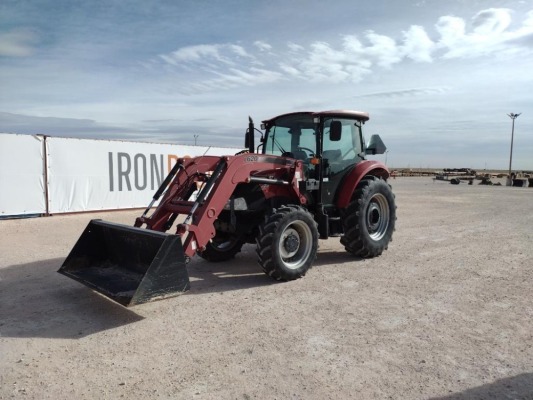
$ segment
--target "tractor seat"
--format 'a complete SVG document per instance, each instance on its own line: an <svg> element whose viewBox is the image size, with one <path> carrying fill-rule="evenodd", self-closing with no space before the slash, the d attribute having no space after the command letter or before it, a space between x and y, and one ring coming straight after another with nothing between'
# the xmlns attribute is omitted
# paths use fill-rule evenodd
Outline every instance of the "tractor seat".
<svg viewBox="0 0 533 400"><path fill-rule="evenodd" d="M337 149L333 150L327 150L323 151L322 158L327 160L331 163L339 162L341 158L342 154L340 149Z"/></svg>
<svg viewBox="0 0 533 400"><path fill-rule="evenodd" d="M326 150L322 152L322 158L327 167L326 174L329 176L333 175L339 172L343 169L342 154L340 149L333 150Z"/></svg>

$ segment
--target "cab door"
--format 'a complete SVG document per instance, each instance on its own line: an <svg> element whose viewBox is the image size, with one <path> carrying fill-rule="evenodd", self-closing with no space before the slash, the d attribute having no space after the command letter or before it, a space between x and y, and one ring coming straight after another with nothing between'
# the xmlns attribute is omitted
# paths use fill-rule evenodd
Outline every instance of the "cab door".
<svg viewBox="0 0 533 400"><path fill-rule="evenodd" d="M322 197L322 202L325 206L334 204L337 190L344 177L354 166L357 162L361 160L362 145L361 124L359 121L351 119L333 118L324 119L322 147L322 162L323 174ZM330 135L330 127L332 121L339 121L342 127L340 139L338 140Z"/></svg>

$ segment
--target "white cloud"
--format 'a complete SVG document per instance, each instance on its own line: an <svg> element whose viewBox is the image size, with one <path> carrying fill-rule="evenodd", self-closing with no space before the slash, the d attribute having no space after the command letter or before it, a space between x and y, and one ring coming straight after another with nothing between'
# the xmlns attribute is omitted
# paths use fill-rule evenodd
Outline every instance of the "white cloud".
<svg viewBox="0 0 533 400"><path fill-rule="evenodd" d="M1 34L0 35L0 56L15 57L26 57L32 55L34 51L34 47L33 46L36 41L36 36L31 30L21 29Z"/></svg>
<svg viewBox="0 0 533 400"><path fill-rule="evenodd" d="M268 51L272 50L272 46L269 44L263 41L255 41L254 44L260 51Z"/></svg>
<svg viewBox="0 0 533 400"><path fill-rule="evenodd" d="M310 45L311 49L307 58L300 63L303 76L307 79L332 82L340 82L346 80L350 75L342 68L346 62L346 56L344 52L333 49L327 42L316 42Z"/></svg>
<svg viewBox="0 0 533 400"><path fill-rule="evenodd" d="M404 43L402 47L402 51L405 56L406 57L418 62L432 62L432 53L435 48L435 43L431 40L423 27L414 25L409 28L409 30L403 33L404 37Z"/></svg>
<svg viewBox="0 0 533 400"><path fill-rule="evenodd" d="M296 79L330 83L359 82L367 76L381 69L389 69L408 59L418 62L433 63L441 59L470 58L503 53L507 55L524 50L526 43L520 43L520 39L533 37L533 11L527 14L524 22L516 30L511 30L511 10L502 8L490 8L477 12L469 25L463 18L448 15L439 18L436 24L437 38L432 39L423 26L412 25L396 39L373 31L365 31L361 37L351 34L342 35L340 43L318 41L303 45L290 42L278 49L264 41L258 40L247 46L243 44L207 44L183 47L171 53L159 55L160 59L167 65L179 68L187 74L203 71L202 82L188 79L183 86L186 93L199 92L270 83L284 79ZM205 74L211 74L212 78L205 79Z"/></svg>
<svg viewBox="0 0 533 400"><path fill-rule="evenodd" d="M301 73L298 69L292 66L288 65L284 63L280 63L279 65L280 69L288 74L293 76L296 77Z"/></svg>
<svg viewBox="0 0 533 400"><path fill-rule="evenodd" d="M526 14L526 17L523 23L524 27L533 27L533 9Z"/></svg>
<svg viewBox="0 0 533 400"><path fill-rule="evenodd" d="M199 45L183 47L171 53L159 55L162 60L171 65L176 66L193 63L219 62L230 65L236 65L234 60L235 56L243 58L253 58L242 46L234 44L203 44Z"/></svg>
<svg viewBox="0 0 533 400"><path fill-rule="evenodd" d="M383 99L392 98L423 96L447 93L451 89L448 87L427 87L425 88L417 88L398 90L381 92L371 93L354 96L354 98L385 98Z"/></svg>
<svg viewBox="0 0 533 400"><path fill-rule="evenodd" d="M168 55L161 55L160 57L171 64L176 65L180 62L189 62L198 61L204 58L209 58L220 59L219 50L221 46L219 45L197 45L193 46L189 46L181 48L175 51Z"/></svg>
<svg viewBox="0 0 533 400"><path fill-rule="evenodd" d="M364 50L375 59L377 64L382 67L389 68L394 64L400 62L402 58L401 52L396 43L392 38L374 33L373 31L368 31L365 36L370 41L371 45Z"/></svg>
<svg viewBox="0 0 533 400"><path fill-rule="evenodd" d="M508 55L531 50L519 45L520 39L533 36L533 27L531 11L521 27L515 31L509 30L512 21L511 10L490 8L479 12L472 18L472 31L467 33L465 21L461 18L449 16L441 17L436 27L441 36L438 46L445 50L443 58L449 59L458 58L471 58L492 55Z"/></svg>
<svg viewBox="0 0 533 400"><path fill-rule="evenodd" d="M252 67L246 71L235 68L231 68L225 73L214 71L214 74L218 76L218 78L211 79L196 83L190 85L183 90L184 94L202 93L215 90L225 89L229 89L242 86L252 86L269 83L272 83L283 79L283 75L279 72L258 68Z"/></svg>
<svg viewBox="0 0 533 400"><path fill-rule="evenodd" d="M230 44L231 45L227 45L230 50L235 54L238 56L243 57L251 57L242 46Z"/></svg>
<svg viewBox="0 0 533 400"><path fill-rule="evenodd" d="M511 20L510 10L506 9L498 9L493 8L481 11L473 17L472 25L474 26L474 32L483 36L496 35L503 32L509 27Z"/></svg>
<svg viewBox="0 0 533 400"><path fill-rule="evenodd" d="M335 48L330 44L326 42L315 42L309 45L308 51L303 47L298 45L290 44L290 48L299 51L299 54L288 55L283 63L280 63L280 68L292 76L319 82L328 82L337 83L349 80L355 82L359 82L363 76L371 72L372 61L368 59L368 54L365 55L365 49L356 37L347 35L343 37L343 43L339 48Z"/></svg>
<svg viewBox="0 0 533 400"><path fill-rule="evenodd" d="M454 48L457 44L463 42L465 35L465 21L461 18L450 16L444 16L438 19L436 26L436 30L439 32L440 36L439 44L443 47L448 48Z"/></svg>
<svg viewBox="0 0 533 400"><path fill-rule="evenodd" d="M296 52L303 51L304 49L304 47L295 43L289 42L288 41L287 46L291 51Z"/></svg>

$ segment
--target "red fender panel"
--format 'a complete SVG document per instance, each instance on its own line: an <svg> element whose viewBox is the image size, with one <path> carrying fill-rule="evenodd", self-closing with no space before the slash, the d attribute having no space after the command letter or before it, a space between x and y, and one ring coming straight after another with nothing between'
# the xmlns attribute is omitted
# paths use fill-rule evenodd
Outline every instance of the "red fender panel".
<svg viewBox="0 0 533 400"><path fill-rule="evenodd" d="M386 179L389 177L390 173L386 165L378 161L372 160L365 160L358 163L354 169L347 175L340 189L336 204L338 208L343 208L347 207L357 186L362 178L367 175L372 175Z"/></svg>

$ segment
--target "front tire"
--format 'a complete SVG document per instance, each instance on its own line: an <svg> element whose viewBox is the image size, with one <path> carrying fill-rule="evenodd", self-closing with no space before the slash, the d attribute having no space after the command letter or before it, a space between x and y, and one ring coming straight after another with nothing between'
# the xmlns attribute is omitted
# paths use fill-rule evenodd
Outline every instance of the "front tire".
<svg viewBox="0 0 533 400"><path fill-rule="evenodd" d="M362 180L355 193L354 199L345 210L343 219L344 235L341 239L341 243L345 246L346 251L356 256L367 258L375 257L381 255L383 251L387 249L389 243L392 239L392 235L395 228L396 214L395 198L389 185L383 179L373 178Z"/></svg>
<svg viewBox="0 0 533 400"><path fill-rule="evenodd" d="M232 259L241 249L244 243L240 236L229 235L225 235L219 232L217 232L216 236L207 243L205 250L196 252L198 255L204 259L211 262L223 262Z"/></svg>
<svg viewBox="0 0 533 400"><path fill-rule="evenodd" d="M256 240L257 246L258 261L265 273L277 281L285 281L297 279L303 277L310 268L316 256L318 245L318 234L317 225L310 213L300 206L283 206L273 212L259 228L259 233Z"/></svg>

